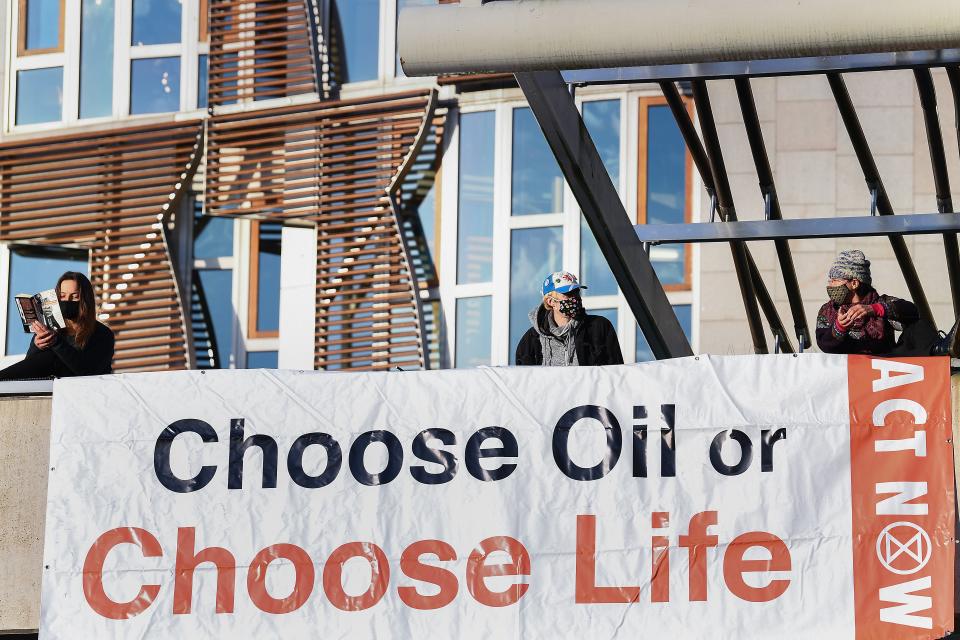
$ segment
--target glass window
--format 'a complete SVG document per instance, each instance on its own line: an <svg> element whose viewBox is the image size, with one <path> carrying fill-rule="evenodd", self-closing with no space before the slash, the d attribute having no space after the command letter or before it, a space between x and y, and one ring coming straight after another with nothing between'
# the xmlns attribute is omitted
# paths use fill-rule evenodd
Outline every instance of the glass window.
<svg viewBox="0 0 960 640"><path fill-rule="evenodd" d="M253 332L264 332L275 333L279 331L281 241L282 224L261 222L257 224L256 289L256 320Z"/></svg>
<svg viewBox="0 0 960 640"><path fill-rule="evenodd" d="M492 246L493 224L495 112L491 111L462 114L460 125L460 153L458 211L457 281L460 284L492 281Z"/></svg>
<svg viewBox="0 0 960 640"><path fill-rule="evenodd" d="M163 58L136 59L131 62L130 114L136 114L175 112L179 110L180 102L180 57L167 57Z"/></svg>
<svg viewBox="0 0 960 640"><path fill-rule="evenodd" d="M215 353L218 357L216 364L217 368L228 368L233 354L233 335L235 315L232 300L232 270L228 269L219 270L215 269L209 270L198 270L203 295L209 312L212 324L212 341Z"/></svg>
<svg viewBox="0 0 960 640"><path fill-rule="evenodd" d="M682 328L689 341L692 334L692 309L691 305L673 305L673 309ZM637 326L636 333L636 362L643 362L655 360L653 353L642 331Z"/></svg>
<svg viewBox="0 0 960 640"><path fill-rule="evenodd" d="M247 353L247 369L276 369L278 366L278 351L256 351Z"/></svg>
<svg viewBox="0 0 960 640"><path fill-rule="evenodd" d="M208 259L233 256L234 220L229 218L220 218L205 216L201 216L196 219L194 234L194 259Z"/></svg>
<svg viewBox="0 0 960 640"><path fill-rule="evenodd" d="M113 86L114 28L114 0L82 0L80 71L80 93L79 114L80 118L106 117L112 115Z"/></svg>
<svg viewBox="0 0 960 640"><path fill-rule="evenodd" d="M491 364L491 338L492 298L487 296L458 299L456 305L456 335L455 368L465 368Z"/></svg>
<svg viewBox="0 0 960 640"><path fill-rule="evenodd" d="M17 71L16 125L25 125L61 121L63 109L63 67L53 67L40 69Z"/></svg>
<svg viewBox="0 0 960 640"><path fill-rule="evenodd" d="M26 0L26 15L20 18L26 22L22 31L24 40L21 44L23 49L27 51L36 50L61 50L61 27L62 23L61 8L61 0ZM21 8L25 5L21 3Z"/></svg>
<svg viewBox="0 0 960 640"><path fill-rule="evenodd" d="M513 230L511 234L510 295L510 341L511 363L515 363L515 349L521 337L531 325L529 318L529 312L541 302L540 286L545 276L562 268L562 246L563 236L562 227L546 227Z"/></svg>
<svg viewBox="0 0 960 640"><path fill-rule="evenodd" d="M133 46L177 43L181 42L181 26L182 0L133 0L132 38L131 42Z"/></svg>
<svg viewBox="0 0 960 640"><path fill-rule="evenodd" d="M564 181L555 159L530 109L525 107L513 109L512 199L511 211L513 215L548 213L562 212L563 191Z"/></svg>
<svg viewBox="0 0 960 640"><path fill-rule="evenodd" d="M601 309L592 309L587 311L587 313L607 318L611 322L616 332L618 325L618 312L616 308L605 308Z"/></svg>
<svg viewBox="0 0 960 640"><path fill-rule="evenodd" d="M25 354L32 339L32 334L25 333L13 297L19 294L31 295L43 290L54 288L59 277L66 271L77 271L88 275L88 256L86 252L66 249L11 247L10 253L9 284L6 343L6 355Z"/></svg>
<svg viewBox="0 0 960 640"><path fill-rule="evenodd" d="M332 16L334 24L339 26L339 33L342 39L343 55L345 59L342 70L344 75L342 83L376 80L379 76L379 60L380 0L340 0L334 3Z"/></svg>
<svg viewBox="0 0 960 640"><path fill-rule="evenodd" d="M203 109L208 108L208 86L209 72L208 55L200 55L198 58L198 84L197 107Z"/></svg>
<svg viewBox="0 0 960 640"><path fill-rule="evenodd" d="M397 19L399 20L400 13L404 8L416 6L431 6L437 4L437 0L397 0ZM397 45L395 75L398 77L406 77L401 67L399 52L399 31L397 28Z"/></svg>
<svg viewBox="0 0 960 640"><path fill-rule="evenodd" d="M587 102L583 104L583 119L615 187L619 190L620 174L620 99ZM589 287L585 295L615 295L617 291L617 283L585 219L581 215L581 250L580 277L582 282Z"/></svg>
<svg viewBox="0 0 960 640"><path fill-rule="evenodd" d="M648 113L646 167L645 222L652 224L685 222L686 206L686 147L680 131L668 106L664 105L649 106ZM681 284L686 282L686 254L689 248L685 245L660 245L651 248L650 257L658 276L663 284Z"/></svg>

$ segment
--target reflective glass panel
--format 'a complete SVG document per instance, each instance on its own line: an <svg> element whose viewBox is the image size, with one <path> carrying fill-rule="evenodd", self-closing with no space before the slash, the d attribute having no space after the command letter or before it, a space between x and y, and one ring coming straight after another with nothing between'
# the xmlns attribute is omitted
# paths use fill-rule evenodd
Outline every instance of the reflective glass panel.
<svg viewBox="0 0 960 640"><path fill-rule="evenodd" d="M585 102L582 109L584 121L615 187L619 190L620 174L620 99ZM581 250L580 279L588 288L584 295L615 295L617 291L617 284L586 220L581 215Z"/></svg>
<svg viewBox="0 0 960 640"><path fill-rule="evenodd" d="M495 113L491 111L480 112L463 114L460 121L459 182L457 282L461 284L492 281L492 248L493 222Z"/></svg>
<svg viewBox="0 0 960 640"><path fill-rule="evenodd" d="M79 112L80 118L106 117L112 115L113 85L114 30L114 0L82 0L80 74L80 95Z"/></svg>
<svg viewBox="0 0 960 640"><path fill-rule="evenodd" d="M198 271L203 292L212 322L213 336L213 342L215 346L215 352L218 357L215 368L228 368L233 354L233 335L235 314L232 301L232 270L202 270Z"/></svg>
<svg viewBox="0 0 960 640"><path fill-rule="evenodd" d="M542 228L516 229L511 232L510 298L510 343L511 363L515 365L515 351L521 337L531 325L528 315L541 301L540 286L545 276L562 268L562 227L546 227Z"/></svg>
<svg viewBox="0 0 960 640"><path fill-rule="evenodd" d="M428 192L420 204L417 210L423 234L426 241L428 250L432 259L434 265L436 265L439 258L436 245L437 222L436 181L431 186Z"/></svg>
<svg viewBox="0 0 960 640"><path fill-rule="evenodd" d="M605 308L601 309L591 309L587 311L587 313L607 318L611 322L616 332L618 325L618 312L616 308Z"/></svg>
<svg viewBox="0 0 960 640"><path fill-rule="evenodd" d="M667 105L650 106L648 113L648 145L646 162L647 180L646 206L647 222L653 224L685 222L686 196L686 147L679 129ZM651 248L650 258L662 284L684 283L686 279L685 260L688 249L687 245L659 245Z"/></svg>
<svg viewBox="0 0 960 640"><path fill-rule="evenodd" d="M26 34L25 50L61 49L60 39L61 15L60 16L61 0L26 0Z"/></svg>
<svg viewBox="0 0 960 640"><path fill-rule="evenodd" d="M492 298L487 296L458 299L456 305L456 337L455 368L465 368L491 364L491 330Z"/></svg>
<svg viewBox="0 0 960 640"><path fill-rule="evenodd" d="M194 259L208 259L233 256L234 219L203 216L196 219L194 237Z"/></svg>
<svg viewBox="0 0 960 640"><path fill-rule="evenodd" d="M182 0L133 0L132 46L177 43L181 42L181 28Z"/></svg>
<svg viewBox="0 0 960 640"><path fill-rule="evenodd" d="M131 62L130 114L136 114L175 112L179 110L180 100L180 57L175 57L136 59Z"/></svg>
<svg viewBox="0 0 960 640"><path fill-rule="evenodd" d="M564 181L555 159L530 109L525 107L513 109L512 194L512 215L520 215L546 213L556 213L562 211Z"/></svg>
<svg viewBox="0 0 960 640"><path fill-rule="evenodd" d="M209 68L207 55L200 55L198 58L198 84L197 107L203 109L208 108L208 74Z"/></svg>
<svg viewBox="0 0 960 640"><path fill-rule="evenodd" d="M399 22L400 11L406 7L421 6L431 6L437 4L437 0L397 0L397 18ZM398 77L406 77L401 66L399 52L399 30L397 30L397 47L396 58L395 75Z"/></svg>
<svg viewBox="0 0 960 640"><path fill-rule="evenodd" d="M692 330L692 309L691 305L673 305L674 311L688 340L691 340ZM653 353L642 331L637 326L636 331L636 362L643 362L655 360Z"/></svg>
<svg viewBox="0 0 960 640"><path fill-rule="evenodd" d="M278 351L257 351L247 353L247 369L276 369L278 366Z"/></svg>
<svg viewBox="0 0 960 640"><path fill-rule="evenodd" d="M16 125L25 125L60 121L62 117L63 105L63 67L53 67L40 69L17 71Z"/></svg>
<svg viewBox="0 0 960 640"><path fill-rule="evenodd" d="M379 76L379 60L380 0L337 0L333 6L332 17L335 29L339 26L345 60L342 83L376 80Z"/></svg>
<svg viewBox="0 0 960 640"><path fill-rule="evenodd" d="M270 332L279 331L281 242L282 224L261 222L259 225L257 277L257 316L256 327L257 331Z"/></svg>
<svg viewBox="0 0 960 640"><path fill-rule="evenodd" d="M19 294L32 295L41 291L54 288L59 277L66 271L75 271L88 274L88 256L85 251L18 247L11 247L10 253L9 290L6 337L6 355L25 354L32 339L32 334L24 333L14 297Z"/></svg>

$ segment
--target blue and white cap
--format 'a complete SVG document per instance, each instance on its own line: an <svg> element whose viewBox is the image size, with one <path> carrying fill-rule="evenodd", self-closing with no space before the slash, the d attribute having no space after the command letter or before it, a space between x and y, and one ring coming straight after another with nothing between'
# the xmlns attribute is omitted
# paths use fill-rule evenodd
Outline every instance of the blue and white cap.
<svg viewBox="0 0 960 640"><path fill-rule="evenodd" d="M575 275L564 271L552 273L545 278L541 286L541 296L545 296L549 293L554 292L565 294L580 289L586 289L587 287L579 283Z"/></svg>

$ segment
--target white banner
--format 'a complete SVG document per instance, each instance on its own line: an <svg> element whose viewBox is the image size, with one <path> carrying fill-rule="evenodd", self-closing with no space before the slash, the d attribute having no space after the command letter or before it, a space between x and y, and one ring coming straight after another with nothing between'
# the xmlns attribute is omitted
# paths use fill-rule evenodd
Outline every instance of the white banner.
<svg viewBox="0 0 960 640"><path fill-rule="evenodd" d="M641 365L594 368L491 368L429 372L361 373L226 371L138 374L59 380L55 385L40 638L284 638L725 637L939 637L953 620L953 502L948 370L943 359L917 359L914 364L854 358L844 356L695 357ZM872 482L858 495L858 479L890 471L889 483Z"/></svg>

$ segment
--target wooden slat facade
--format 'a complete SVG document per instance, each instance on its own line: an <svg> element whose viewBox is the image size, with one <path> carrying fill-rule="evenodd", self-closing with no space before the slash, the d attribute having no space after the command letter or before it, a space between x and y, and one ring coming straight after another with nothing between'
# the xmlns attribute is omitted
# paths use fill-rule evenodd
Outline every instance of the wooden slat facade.
<svg viewBox="0 0 960 640"><path fill-rule="evenodd" d="M317 87L304 0L208 0L210 44L209 65L209 104L215 112L220 105L314 93Z"/></svg>
<svg viewBox="0 0 960 640"><path fill-rule="evenodd" d="M431 95L427 90L394 95L286 107L212 117L209 123L206 205L208 215L239 215L278 220L298 219L315 223L318 229L315 365L325 369L378 369L425 366L416 303L403 241L386 189L407 158L427 116Z"/></svg>
<svg viewBox="0 0 960 640"><path fill-rule="evenodd" d="M174 275L163 223L168 211L182 193L198 160L201 122L196 120L4 142L0 146L0 242L40 245L72 245L90 249L90 274L98 299L102 320L116 332L117 339L114 369L118 371L181 369L188 365L183 306Z"/></svg>

